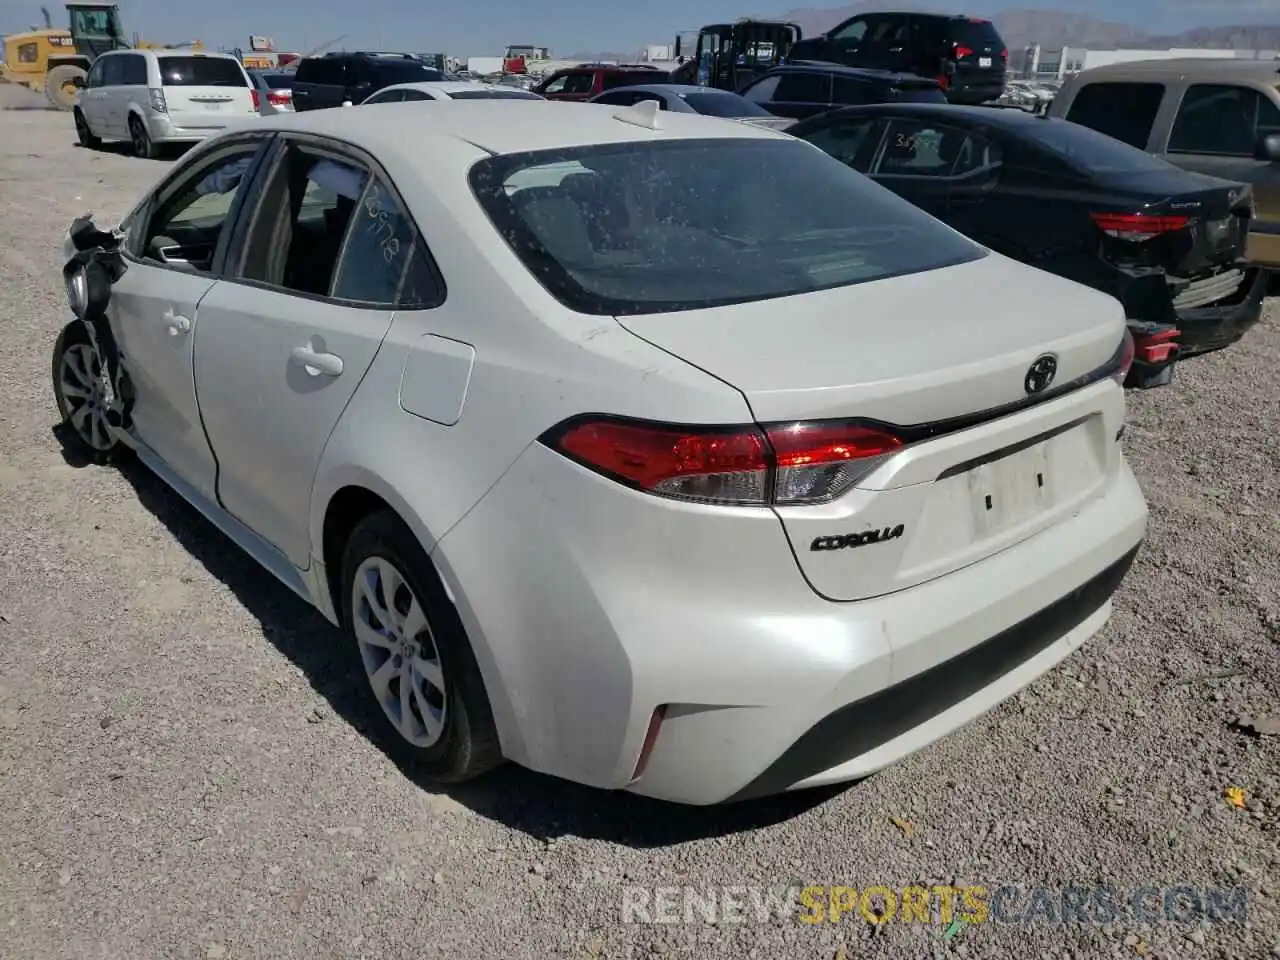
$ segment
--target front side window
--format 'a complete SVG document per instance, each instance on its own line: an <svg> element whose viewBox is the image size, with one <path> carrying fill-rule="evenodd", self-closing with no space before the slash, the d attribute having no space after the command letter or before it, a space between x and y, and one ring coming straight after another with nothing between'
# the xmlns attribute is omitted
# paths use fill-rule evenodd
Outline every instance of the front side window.
<svg viewBox="0 0 1280 960"><path fill-rule="evenodd" d="M226 226L235 199L246 184L246 177L261 146L254 143L232 149L215 160L202 166L176 186L148 220L141 248L136 251L142 258L160 263L182 263L200 272L210 271L219 239Z"/></svg>
<svg viewBox="0 0 1280 960"><path fill-rule="evenodd" d="M558 94L564 92L569 78L568 73L551 79L543 89L543 94Z"/></svg>
<svg viewBox="0 0 1280 960"><path fill-rule="evenodd" d="M594 73L577 73L568 75L565 79L565 84L562 92L571 95L587 94L591 93L594 87Z"/></svg>
<svg viewBox="0 0 1280 960"><path fill-rule="evenodd" d="M796 140L752 139L640 142L500 156L481 160L469 176L474 193L500 234L549 293L570 309L597 315L629 315L690 310L794 295L923 271L982 258L987 252L899 197Z"/></svg>
<svg viewBox="0 0 1280 960"><path fill-rule="evenodd" d="M102 58L103 64L102 85L107 87L120 85L123 79L124 71L124 55L116 55Z"/></svg>
<svg viewBox="0 0 1280 960"><path fill-rule="evenodd" d="M36 63L38 59L38 45L34 42L22 44L18 47L17 58L19 63Z"/></svg>
<svg viewBox="0 0 1280 960"><path fill-rule="evenodd" d="M835 29L830 36L832 40L849 44L855 44L861 42L866 36L869 21L865 18L857 18L846 23Z"/></svg>
<svg viewBox="0 0 1280 960"><path fill-rule="evenodd" d="M1273 102L1256 89L1232 85L1197 84L1189 87L1180 105L1169 140L1168 152L1252 157L1260 137L1280 126L1280 111Z"/></svg>
<svg viewBox="0 0 1280 960"><path fill-rule="evenodd" d="M88 88L94 88L102 85L103 74L106 62L111 58L99 58L93 65L86 76L85 85Z"/></svg>
<svg viewBox="0 0 1280 960"><path fill-rule="evenodd" d="M162 56L157 58L162 86L171 87L209 86L230 87L249 87L249 82L243 69L237 61L228 57L191 56Z"/></svg>
<svg viewBox="0 0 1280 960"><path fill-rule="evenodd" d="M1140 149L1146 149L1165 91L1163 84L1114 82L1085 84L1077 93L1066 115L1066 119L1104 134Z"/></svg>

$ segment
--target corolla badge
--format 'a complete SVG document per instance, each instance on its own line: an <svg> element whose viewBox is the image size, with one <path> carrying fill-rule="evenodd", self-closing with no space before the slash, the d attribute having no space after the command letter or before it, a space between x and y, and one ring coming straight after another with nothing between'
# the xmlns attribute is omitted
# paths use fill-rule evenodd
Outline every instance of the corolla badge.
<svg viewBox="0 0 1280 960"><path fill-rule="evenodd" d="M1053 382L1056 376L1058 363L1056 357L1050 354L1046 354L1036 359L1027 371L1024 380L1024 387L1027 394L1032 395L1040 393L1047 389Z"/></svg>

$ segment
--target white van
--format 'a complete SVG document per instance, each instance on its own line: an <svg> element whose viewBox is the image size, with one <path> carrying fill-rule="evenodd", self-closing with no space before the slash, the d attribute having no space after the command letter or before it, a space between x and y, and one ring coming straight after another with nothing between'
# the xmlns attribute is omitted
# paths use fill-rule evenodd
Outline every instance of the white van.
<svg viewBox="0 0 1280 960"><path fill-rule="evenodd" d="M255 91L240 61L228 54L170 50L123 50L100 55L82 82L73 115L81 145L94 148L104 140L128 140L138 156L152 158L161 144L197 142L258 111Z"/></svg>

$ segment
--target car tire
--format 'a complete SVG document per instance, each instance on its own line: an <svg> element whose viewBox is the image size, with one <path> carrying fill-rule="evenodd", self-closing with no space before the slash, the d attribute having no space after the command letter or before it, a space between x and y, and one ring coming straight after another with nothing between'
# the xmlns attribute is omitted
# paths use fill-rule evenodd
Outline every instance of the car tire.
<svg viewBox="0 0 1280 960"><path fill-rule="evenodd" d="M91 149L96 149L101 146L102 140L93 134L81 110L77 107L74 111L74 121L79 144L83 147Z"/></svg>
<svg viewBox="0 0 1280 960"><path fill-rule="evenodd" d="M422 777L442 783L458 782L479 776L502 762L501 748L483 680L463 625L430 560L410 530L396 514L386 511L370 515L356 526L346 544L342 564L342 622L365 678L364 688L372 701L388 752Z"/></svg>
<svg viewBox="0 0 1280 960"><path fill-rule="evenodd" d="M75 84L77 80L83 81L88 73L82 68L73 64L61 64L48 70L45 80L45 95L51 105L60 110L72 110L76 102L79 90Z"/></svg>
<svg viewBox="0 0 1280 960"><path fill-rule="evenodd" d="M129 127L131 147L135 156L145 159L155 159L157 152L156 147L147 130L145 125L138 116L134 115L129 118Z"/></svg>
<svg viewBox="0 0 1280 960"><path fill-rule="evenodd" d="M52 376L55 398L61 422L64 426L65 441L75 454L87 462L102 465L122 462L132 454L132 449L120 442L108 427L106 403L100 388L93 381L101 375L101 360L86 330L79 320L65 326L55 342L52 359Z"/></svg>

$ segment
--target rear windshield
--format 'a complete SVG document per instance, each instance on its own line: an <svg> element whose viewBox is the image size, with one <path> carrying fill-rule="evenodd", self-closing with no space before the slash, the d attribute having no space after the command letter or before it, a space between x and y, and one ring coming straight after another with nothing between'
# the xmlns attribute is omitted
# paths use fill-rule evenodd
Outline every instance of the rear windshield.
<svg viewBox="0 0 1280 960"><path fill-rule="evenodd" d="M1033 131L1029 139L1067 162L1070 166L1086 174L1166 172L1171 168L1166 162L1139 149L1085 126L1065 120L1041 118L1028 125Z"/></svg>
<svg viewBox="0 0 1280 960"><path fill-rule="evenodd" d="M983 257L986 250L840 162L800 141L745 138L629 143L498 156L477 162L469 176L473 192L502 236L547 291L572 310L596 315L630 315L689 310L793 295L930 270Z"/></svg>
<svg viewBox="0 0 1280 960"><path fill-rule="evenodd" d="M603 73L602 88L606 90L621 86L640 84L669 82L670 77L657 69L641 71L611 71Z"/></svg>
<svg viewBox="0 0 1280 960"><path fill-rule="evenodd" d="M294 75L289 73L278 73L274 74L262 74L260 75L266 85L272 89L287 89L291 87L294 79Z"/></svg>
<svg viewBox="0 0 1280 960"><path fill-rule="evenodd" d="M993 23L989 21L960 20L953 23L948 32L951 40L962 46L978 50L988 47L992 47L998 50L1003 48L1003 42Z"/></svg>
<svg viewBox="0 0 1280 960"><path fill-rule="evenodd" d="M940 87L935 86L911 86L890 88L889 94L887 99L891 102L909 102L940 103L947 102L946 95Z"/></svg>
<svg viewBox="0 0 1280 960"><path fill-rule="evenodd" d="M683 100L698 113L714 117L731 118L773 116L769 112L755 103L735 94L726 92L718 93L699 93L680 94Z"/></svg>
<svg viewBox="0 0 1280 960"><path fill-rule="evenodd" d="M541 96L524 91L512 89L513 90L477 90L457 91L448 95L453 99L465 100L472 99L512 99L543 100Z"/></svg>
<svg viewBox="0 0 1280 960"><path fill-rule="evenodd" d="M238 61L223 57L175 56L157 57L163 86L219 86L248 87L250 82Z"/></svg>

